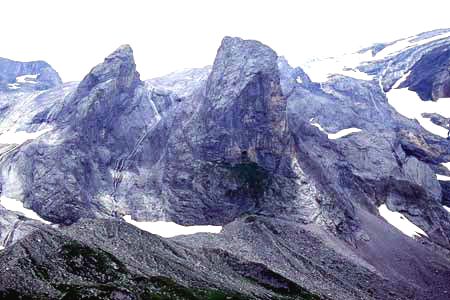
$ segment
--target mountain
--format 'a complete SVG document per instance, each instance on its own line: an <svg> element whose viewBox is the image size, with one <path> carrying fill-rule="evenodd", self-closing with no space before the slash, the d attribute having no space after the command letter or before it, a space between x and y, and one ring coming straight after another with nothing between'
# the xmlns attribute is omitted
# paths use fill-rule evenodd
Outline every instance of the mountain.
<svg viewBox="0 0 450 300"><path fill-rule="evenodd" d="M62 81L57 72L47 63L43 61L21 62L11 60L3 58L0 58L0 91L5 92L14 92L26 90L44 90L58 86L62 84Z"/></svg>
<svg viewBox="0 0 450 300"><path fill-rule="evenodd" d="M63 83L56 79L52 86L27 88L0 90L0 217L0 295L7 299L392 299L450 299L450 140L446 138L449 127L448 75L450 30L438 30L388 43L378 44L343 56L310 61L302 67L291 67L286 59L258 41L224 37L212 66L177 72L158 78L141 81L130 45L121 46L90 71L81 82ZM206 232L164 238L151 233L154 228L187 228ZM0 66L10 79L42 72Z"/></svg>

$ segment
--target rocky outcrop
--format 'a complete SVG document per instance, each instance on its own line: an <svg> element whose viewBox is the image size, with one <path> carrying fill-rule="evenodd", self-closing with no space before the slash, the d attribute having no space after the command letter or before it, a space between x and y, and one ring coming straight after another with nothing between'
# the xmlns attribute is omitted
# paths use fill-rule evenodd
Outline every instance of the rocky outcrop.
<svg viewBox="0 0 450 300"><path fill-rule="evenodd" d="M277 66L277 56L273 50L255 41L245 41L238 38L225 38L220 47L209 78L204 87L166 114L162 122L169 124L176 117L177 126L173 127L166 145L164 155L158 164L150 167L165 170L161 179L155 179L157 186L150 187L157 196L166 205L164 213L166 217L185 224L205 223L222 224L231 220L248 210L260 210L265 191L269 190L276 173L286 156L284 152L288 147L289 140L285 114L286 100L281 91L279 74Z"/></svg>
<svg viewBox="0 0 450 300"><path fill-rule="evenodd" d="M437 125L445 128L450 130L450 118L446 118L436 113L424 113L421 115L425 118L429 118L433 123Z"/></svg>
<svg viewBox="0 0 450 300"><path fill-rule="evenodd" d="M318 89L319 85L314 83L313 83L309 76L305 72L302 68L298 67L294 68L291 67L288 62L284 57L280 56L277 61L278 67L280 74L280 80L282 88L283 94L288 97L293 91L296 85L300 84L312 88L317 87Z"/></svg>
<svg viewBox="0 0 450 300"><path fill-rule="evenodd" d="M17 213L8 210L1 206L0 207L0 250L7 247L22 239L28 235L32 232L40 229L46 226L41 222L29 219L19 213Z"/></svg>
<svg viewBox="0 0 450 300"><path fill-rule="evenodd" d="M375 212L380 204L387 203L391 209L401 211L417 224L425 229L436 242L448 248L449 242L449 216L440 204L442 197L440 185L434 174L440 168L440 163L448 160L448 141L431 136L416 123L399 115L389 104L384 94L374 82L369 82L336 75L318 89L306 88L298 85L288 100L288 109L289 127L295 133L297 147L304 154L297 159L301 166L305 166L307 159L314 168L306 173L315 174L319 178L318 182L325 183L327 187L321 190L330 189L339 195L339 203L345 213L344 224L348 224L344 232L350 229L353 240L364 234L356 210L360 205L369 211ZM347 128L358 128L363 131L335 140L330 140L311 124L318 124L327 132L332 133ZM340 217L330 210L330 219L339 224ZM323 214L332 204L320 207ZM390 205L394 197L396 205ZM419 210L421 217L417 216Z"/></svg>
<svg viewBox="0 0 450 300"><path fill-rule="evenodd" d="M265 168L272 170L278 167L287 140L286 99L283 95L280 84L280 74L278 70L276 53L270 48L255 41L247 41L236 38L225 37L218 51L210 76L206 85L204 102L200 110L199 118L204 123L200 129L204 132L198 144L205 158L209 160L237 161L243 155Z"/></svg>
<svg viewBox="0 0 450 300"><path fill-rule="evenodd" d="M450 73L449 69L450 65L450 45L443 45L445 46L438 47L426 53L413 65L407 78L401 85L400 87L407 87L417 93L422 100L436 100L440 98L445 98L450 97Z"/></svg>

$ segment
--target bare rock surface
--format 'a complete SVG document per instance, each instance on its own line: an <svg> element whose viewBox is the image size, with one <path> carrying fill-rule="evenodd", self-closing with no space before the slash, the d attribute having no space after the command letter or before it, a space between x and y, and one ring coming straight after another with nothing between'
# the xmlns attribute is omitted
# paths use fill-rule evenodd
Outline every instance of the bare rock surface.
<svg viewBox="0 0 450 300"><path fill-rule="evenodd" d="M450 187L444 179L450 175L450 140L429 133L418 122L401 115L390 105L386 94L401 78L405 79L397 88L409 88L425 100L447 97L448 31L440 30L360 50L376 56L398 42L407 43L407 47L390 55L361 64L357 69L374 77L370 81L337 74L320 83L315 83L301 67L293 67L269 47L257 41L225 36L211 67L181 71L142 82L129 45L121 46L96 66L78 83L62 83L46 63L31 65L16 63L0 64L0 177L2 199L15 199L51 224L46 224L0 206L0 268L0 296L32 299L144 299L154 297L171 299L448 299L450 280ZM165 239L139 230L123 221L125 214L137 221L172 221L182 225L224 225L221 234L198 234ZM425 233L411 238L379 213L380 205L395 213ZM18 81L37 80L36 84L28 82L11 91L12 78L38 72L42 75ZM447 128L448 119L435 113L423 115L437 125Z"/></svg>

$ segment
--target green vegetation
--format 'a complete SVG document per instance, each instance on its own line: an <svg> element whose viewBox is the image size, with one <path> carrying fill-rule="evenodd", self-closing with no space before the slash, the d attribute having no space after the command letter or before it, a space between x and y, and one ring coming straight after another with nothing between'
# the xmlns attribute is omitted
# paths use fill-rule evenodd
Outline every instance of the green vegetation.
<svg viewBox="0 0 450 300"><path fill-rule="evenodd" d="M52 262L30 259L24 259L20 262L24 269L30 270L40 281L53 287L53 291L57 291L57 295L40 294L36 291L21 294L13 290L0 291L0 299L49 300L99 300L120 299L153 300L249 300L254 298L239 292L232 292L225 289L218 289L203 287L192 287L185 286L172 279L162 276L148 277L134 274L127 269L124 264L113 255L101 249L87 245L75 240L63 242L57 251L52 253ZM263 274L262 280L259 275L261 270L244 271L241 275L243 279L272 291L279 296L271 299L281 299L318 300L319 298L309 293L300 287L277 274L270 271ZM268 282L264 278L269 278Z"/></svg>
<svg viewBox="0 0 450 300"><path fill-rule="evenodd" d="M233 165L229 165L227 166L230 170L233 177L240 183L240 187L238 191L233 191L235 192L243 194L252 198L257 199L263 196L266 189L270 183L270 176L268 172L257 164L253 162L247 161L249 162L244 162ZM234 192L230 192L230 196L232 196Z"/></svg>
<svg viewBox="0 0 450 300"><path fill-rule="evenodd" d="M249 300L249 298L242 295L214 290L205 290L185 287L168 278L157 276L158 277L146 278L140 277L128 283L129 285L125 287L114 286L113 284L81 285L60 285L59 289L63 294L61 300L104 300L111 299L111 295L122 295L126 300L128 295L130 299L147 300Z"/></svg>
<svg viewBox="0 0 450 300"><path fill-rule="evenodd" d="M35 296L23 295L15 291L11 290L8 290L4 291L0 291L0 299L5 300L43 300L46 298L42 297L36 298Z"/></svg>
<svg viewBox="0 0 450 300"><path fill-rule="evenodd" d="M76 274L85 278L102 282L109 282L115 280L120 280L127 271L125 266L116 258L111 254L100 249L91 248L76 241L72 241L61 246L61 253L62 257L65 261L65 265L67 265L70 273Z"/></svg>
<svg viewBox="0 0 450 300"><path fill-rule="evenodd" d="M220 291L208 291L210 292L206 292L205 298L201 298L199 299L212 300L243 300L248 299L250 298L241 295L225 293Z"/></svg>
<svg viewBox="0 0 450 300"><path fill-rule="evenodd" d="M181 285L169 278L161 276L156 276L148 278L131 274L119 260L109 253L100 249L92 248L75 241L70 241L61 247L60 255L64 260L69 272L87 279L82 284L68 283L51 283L55 288L61 292L61 300L103 300L111 299L111 295L122 296L126 299L153 300L241 300L249 299L243 296L220 291L186 287Z"/></svg>

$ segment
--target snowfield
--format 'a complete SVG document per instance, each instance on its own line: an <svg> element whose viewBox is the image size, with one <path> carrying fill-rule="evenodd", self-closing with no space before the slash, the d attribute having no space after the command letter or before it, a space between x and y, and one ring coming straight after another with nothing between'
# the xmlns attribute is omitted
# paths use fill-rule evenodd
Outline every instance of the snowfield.
<svg viewBox="0 0 450 300"><path fill-rule="evenodd" d="M334 139L338 139L344 137L353 133L361 132L362 130L358 128L345 128L347 129L340 130L340 131L336 133L328 134L328 138L334 140Z"/></svg>
<svg viewBox="0 0 450 300"><path fill-rule="evenodd" d="M374 80L374 77L359 71L357 67L368 62L384 59L388 57L393 56L407 49L419 46L441 39L450 37L450 32L446 32L432 37L420 40L416 40L418 36L413 36L405 39L399 40L387 46L373 57L370 49L363 52L359 52L347 54L337 57L332 57L321 59L312 59L301 66L314 82L324 82L328 80L330 75L337 74L363 80ZM447 138L448 134L448 130L431 122L431 120L422 116L423 113L436 113L442 115L443 117L450 118L450 99L440 99L436 101L422 101L416 93L405 88L398 89L399 85L407 78L410 72L406 72L396 83L390 91L386 93L390 105L395 108L398 113L408 118L417 120L424 129L443 138ZM339 139L339 135L334 137ZM334 138L330 135L330 139Z"/></svg>
<svg viewBox="0 0 450 300"><path fill-rule="evenodd" d="M417 226L411 222L402 214L398 212L394 212L389 210L385 204L383 204L378 208L380 214L386 221L399 230L404 234L410 237L420 236L420 235L424 236L428 236L424 231Z"/></svg>
<svg viewBox="0 0 450 300"><path fill-rule="evenodd" d="M15 90L20 89L20 85L23 84L37 84L38 82L36 81L39 74L26 74L28 75L17 76L14 83L10 83L8 84L8 88L11 90Z"/></svg>
<svg viewBox="0 0 450 300"><path fill-rule="evenodd" d="M431 122L431 120L422 116L423 113L436 113L442 115L443 117L450 118L450 99L439 99L436 101L424 101L413 91L411 91L407 88L398 89L399 85L409 76L409 71L400 78L390 91L386 93L389 103L397 112L406 117L412 119L416 119L424 129L436 135L447 138L448 134L448 130Z"/></svg>
<svg viewBox="0 0 450 300"><path fill-rule="evenodd" d="M13 84L8 84L8 88L14 90L19 89L20 87L18 83L11 83Z"/></svg>
<svg viewBox="0 0 450 300"><path fill-rule="evenodd" d="M449 176L439 175L441 174L436 174L438 180L443 181L450 181L450 177Z"/></svg>
<svg viewBox="0 0 450 300"><path fill-rule="evenodd" d="M171 222L160 221L152 222L141 222L133 220L130 215L125 215L123 218L126 222L140 229L166 238L173 237L181 235L189 235L197 233L218 233L222 230L222 226L203 225L195 226L184 226Z"/></svg>
<svg viewBox="0 0 450 300"><path fill-rule="evenodd" d="M300 65L314 82L324 82L328 80L328 77L334 74L338 74L366 81L374 80L374 77L358 70L357 67L366 63L384 59L398 54L401 52L411 48L419 46L444 38L450 37L450 32L447 32L428 38L420 40L415 40L418 36L413 36L408 38L399 40L387 46L373 56L370 49L362 52L360 51L353 53L346 53L338 57L318 58L311 59Z"/></svg>
<svg viewBox="0 0 450 300"><path fill-rule="evenodd" d="M328 80L329 76L334 74L338 74L354 78L368 81L373 80L373 76L367 74L359 71L355 68L364 62L373 59L370 53L367 52L362 54L358 53L345 54L340 57L333 57L322 59L315 59L302 64L302 67L311 79L312 81L317 82L324 82Z"/></svg>
<svg viewBox="0 0 450 300"><path fill-rule="evenodd" d="M6 197L4 196L0 196L0 204L8 210L20 213L22 214L26 217L30 219L36 220L46 224L50 224L51 223L43 219L37 214L32 210L24 207L22 202L15 199Z"/></svg>
<svg viewBox="0 0 450 300"><path fill-rule="evenodd" d="M40 74L26 74L28 75L24 75L16 77L16 82L19 83L30 83L35 84L37 83L36 80L39 75Z"/></svg>

